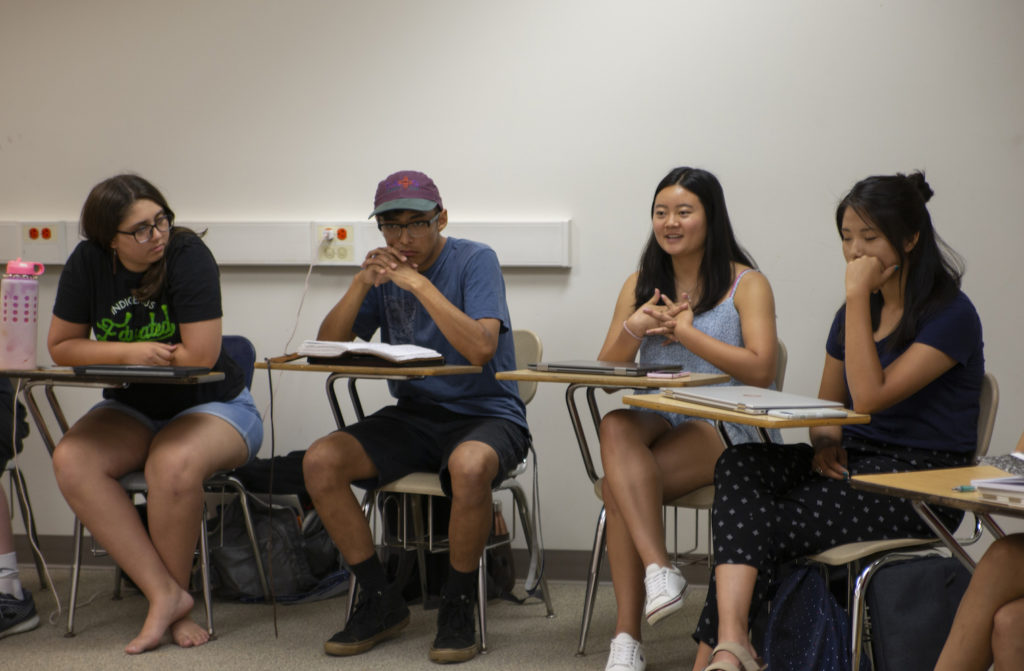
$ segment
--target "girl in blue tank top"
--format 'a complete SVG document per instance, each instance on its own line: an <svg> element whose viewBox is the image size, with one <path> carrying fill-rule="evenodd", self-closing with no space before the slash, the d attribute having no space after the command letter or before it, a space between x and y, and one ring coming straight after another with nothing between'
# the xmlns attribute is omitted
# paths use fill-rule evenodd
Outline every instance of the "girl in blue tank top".
<svg viewBox="0 0 1024 671"><path fill-rule="evenodd" d="M735 240L720 183L710 172L692 168L676 168L658 184L652 204L652 230L637 271L627 278L621 290L599 359L615 361L635 360L682 364L685 371L729 374L734 383L770 387L776 375L777 343L774 300L768 280L758 272ZM600 423L600 436L608 554L618 609L616 629L606 669L638 671L645 667L640 642L641 613L652 624L681 608L686 582L667 556L661 505L713 482L714 465L726 446L710 421L633 409L609 412ZM728 428L732 443L757 439L740 427Z"/></svg>

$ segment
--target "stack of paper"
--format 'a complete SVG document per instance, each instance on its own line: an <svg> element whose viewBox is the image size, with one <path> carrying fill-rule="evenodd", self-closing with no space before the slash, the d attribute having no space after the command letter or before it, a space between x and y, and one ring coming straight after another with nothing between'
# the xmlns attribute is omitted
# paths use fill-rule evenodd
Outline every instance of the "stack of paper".
<svg viewBox="0 0 1024 671"><path fill-rule="evenodd" d="M971 484L975 487L979 495L983 498L1013 505L1024 505L1024 476L1009 476L1005 477L972 480Z"/></svg>

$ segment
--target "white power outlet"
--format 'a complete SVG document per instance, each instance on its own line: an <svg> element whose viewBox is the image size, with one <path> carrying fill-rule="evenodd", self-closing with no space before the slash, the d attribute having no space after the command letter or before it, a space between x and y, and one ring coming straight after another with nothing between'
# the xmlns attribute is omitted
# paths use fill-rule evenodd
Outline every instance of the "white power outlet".
<svg viewBox="0 0 1024 671"><path fill-rule="evenodd" d="M47 263L64 263L68 256L66 228L65 222L35 222L35 223L21 223L21 257L25 260Z"/></svg>
<svg viewBox="0 0 1024 671"><path fill-rule="evenodd" d="M323 265L327 264L338 265L352 265L357 263L355 256L354 231L352 225L335 225L315 223L312 231L315 263Z"/></svg>

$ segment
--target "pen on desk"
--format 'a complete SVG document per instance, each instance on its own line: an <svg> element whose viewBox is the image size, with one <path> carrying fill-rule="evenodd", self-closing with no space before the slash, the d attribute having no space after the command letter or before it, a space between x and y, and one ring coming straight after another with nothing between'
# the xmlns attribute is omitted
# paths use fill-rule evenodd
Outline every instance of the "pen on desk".
<svg viewBox="0 0 1024 671"><path fill-rule="evenodd" d="M951 488L956 492L964 493L977 491L975 487L971 485L962 485Z"/></svg>

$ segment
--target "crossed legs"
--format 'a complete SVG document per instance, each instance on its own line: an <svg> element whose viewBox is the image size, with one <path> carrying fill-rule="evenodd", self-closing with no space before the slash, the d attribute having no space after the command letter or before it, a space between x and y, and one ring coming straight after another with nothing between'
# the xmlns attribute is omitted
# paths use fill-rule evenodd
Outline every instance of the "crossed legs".
<svg viewBox="0 0 1024 671"><path fill-rule="evenodd" d="M600 425L601 456L604 474L603 497L606 510L606 545L617 604L616 634L625 633L640 641L641 617L644 605L644 567L653 564L669 566L662 515L663 504L699 487L712 484L714 466L724 447L715 427L705 422L688 422L673 428L661 417L652 413L629 410L616 410L606 415Z"/></svg>
<svg viewBox="0 0 1024 671"><path fill-rule="evenodd" d="M189 617L194 599L186 592L200 526L203 480L214 472L244 464L247 454L243 438L229 423L212 415L194 414L179 418L154 435L140 422L116 410L100 409L88 413L69 430L54 451L53 464L58 485L73 511L149 600L149 611L139 634L125 648L132 654L155 648L169 629L176 644L187 648L207 642L209 634ZM117 481L124 474L144 468L148 484L147 507L152 537L148 534L128 495Z"/></svg>

